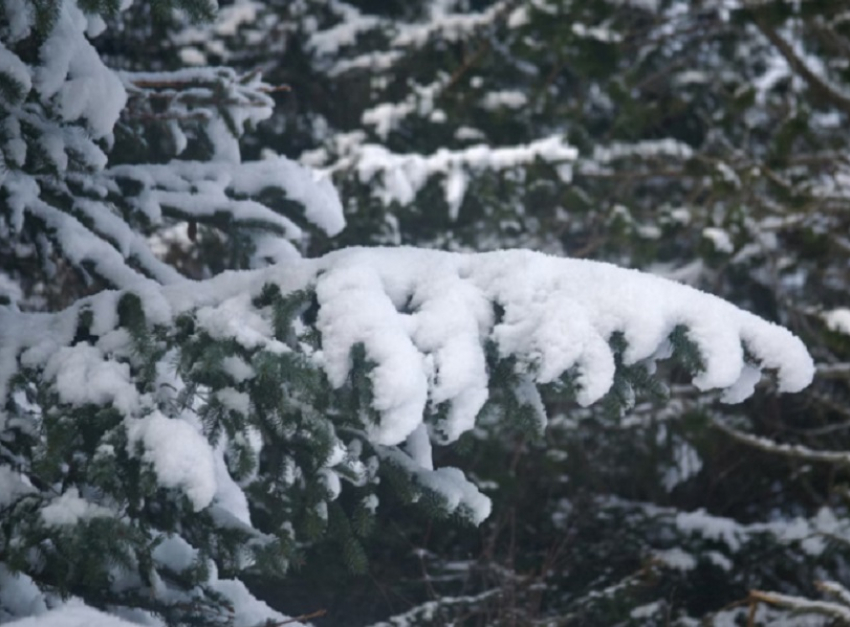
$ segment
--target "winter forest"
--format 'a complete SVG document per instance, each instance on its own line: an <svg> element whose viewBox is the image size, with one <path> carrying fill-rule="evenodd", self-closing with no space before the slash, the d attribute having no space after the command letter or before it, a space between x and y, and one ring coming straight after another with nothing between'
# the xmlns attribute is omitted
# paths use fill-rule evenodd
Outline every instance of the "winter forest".
<svg viewBox="0 0 850 627"><path fill-rule="evenodd" d="M18 627L97 627L740 626L850 626L850 4L834 0L219 0L4 0L0 5L0 623Z"/></svg>

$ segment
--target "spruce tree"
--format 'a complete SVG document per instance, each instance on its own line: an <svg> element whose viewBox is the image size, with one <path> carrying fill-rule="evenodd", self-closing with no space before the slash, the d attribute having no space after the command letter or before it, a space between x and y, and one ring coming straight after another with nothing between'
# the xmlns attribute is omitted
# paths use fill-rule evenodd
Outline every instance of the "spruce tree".
<svg viewBox="0 0 850 627"><path fill-rule="evenodd" d="M103 53L127 70L109 70L93 45L108 20L139 20L114 3L12 3L2 7L0 83L3 117L0 211L7 302L0 311L0 396L2 415L0 615L5 620L48 612L107 613L136 623L256 625L283 617L250 595L240 577L281 577L324 547L353 572L367 568L363 540L380 518L384 487L428 516L481 525L492 503L464 473L433 454L466 437L502 445L495 424L540 436L553 410L579 415L596 403L616 421L644 394L664 393L654 374L657 361L674 356L677 381L692 378L700 390L724 388L726 400L738 402L750 395L762 369L776 371L779 390L799 391L812 379L812 362L801 342L785 330L688 287L611 266L526 252L461 254L413 249L350 249L304 260L299 250L366 241L423 244L483 249L528 243L545 248L559 208L541 217L525 213L535 196L572 181L582 149L569 131L552 123L504 114L525 97L508 87L433 101L463 80L485 52L463 56L466 38L473 33L494 49L501 28L547 27L546 16L501 3L463 14L447 6L392 7L378 20L340 2L323 9L296 2L227 30L281 24L326 85L349 86L343 76L389 60L395 73L376 83L375 104L347 124L368 130L328 128L316 114L293 132L296 147L308 125L323 146L295 162L267 151L263 160L243 160L237 139L271 114L278 87L246 68L202 67L170 71L168 58L124 64L121 50ZM691 159L686 139L651 139L626 144L613 142L594 153L592 166L634 157ZM581 617L618 615L596 582L584 600L571 597L559 606ZM458 44L464 60L456 75L416 76L401 61L451 59ZM190 21L210 17L206 2L174 2L134 8L172 19L175 8ZM658 564L690 564L672 547L662 554L647 533L653 563L612 591L628 591ZM339 64L333 57L370 31L386 50ZM663 544L669 536L657 521L673 516L681 533L717 526L662 510L646 513ZM330 182L307 168L313 164L334 172L356 228L332 245L343 224L343 204ZM482 110L514 139L476 143L488 131L471 125ZM492 78L522 83L522 64L495 58ZM604 70L605 50L588 44L589 77ZM442 605L462 612L495 596L487 592ZM603 511L639 519L632 503L606 502ZM579 46L604 36L572 26ZM352 26L359 37L346 41L335 28ZM282 146L254 138L253 146L290 152ZM383 106L384 90L403 98ZM411 151L404 135L425 141Z"/></svg>
<svg viewBox="0 0 850 627"><path fill-rule="evenodd" d="M824 538L819 520L846 519L843 462L846 391L845 146L847 32L841 3L767 1L718 4L665 0L654 2L335 3L324 7L282 2L250 19L225 20L232 28L188 29L172 39L185 58L260 64L293 85L295 104L274 114L289 131L275 149L332 172L345 199L349 224L342 239L478 250L517 245L637 267L709 290L803 334L819 363L820 380L797 401L781 400L765 388L757 400L731 411L675 383L658 404L639 399L631 417L622 418L614 401L580 413L547 396L549 410L559 415L546 434L546 453L497 423L480 422L475 443L463 442L466 459L482 460L474 472L504 506L478 540L440 528L447 538L437 541L426 523L412 524L406 534L431 540L410 562L408 594L424 603L420 611L386 603L422 623L442 596L450 600L434 621L478 614L483 624L508 608L529 620L564 615L581 625L611 593L617 598L605 620L746 620L770 624L818 604L771 603L748 592L769 589L829 602L840 597L814 584L819 577L842 581L845 536L832 533L824 551L765 534L756 543L709 544L684 529L671 541L665 517L705 508L715 524L740 528L775 520L777 530L802 524ZM641 569L642 562L675 547L694 557L694 568ZM562 146L575 147L551 161L526 149L554 135ZM494 555L510 524L512 506L534 529L523 535L518 524L502 556ZM609 497L638 506L650 501L662 509L644 508L645 526ZM491 161L494 150L469 150L479 144L532 159ZM505 457L517 460L516 473L539 488L530 491L503 467ZM266 38L277 46L269 57L249 42ZM593 522L605 518L617 521L601 539ZM693 350L680 346L681 366L697 363ZM419 583L425 565L445 584ZM534 498L539 492L564 501L563 508ZM554 551L568 566L553 571L549 561ZM569 530L572 549L555 550ZM388 588L397 590L397 571L389 569ZM530 578L520 574L534 569L555 574ZM236 3L229 14L245 16L244 5ZM384 560L396 560L404 540ZM466 572L454 570L462 558L469 564ZM617 387L619 400L630 398L626 388ZM490 595L499 584L511 594Z"/></svg>

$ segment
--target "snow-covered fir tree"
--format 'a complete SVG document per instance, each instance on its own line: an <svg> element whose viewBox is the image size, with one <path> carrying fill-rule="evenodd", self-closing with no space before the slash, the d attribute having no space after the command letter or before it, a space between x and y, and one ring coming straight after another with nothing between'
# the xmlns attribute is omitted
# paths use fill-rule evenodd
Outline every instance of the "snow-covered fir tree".
<svg viewBox="0 0 850 627"><path fill-rule="evenodd" d="M734 2L715 4L665 0L657 2L358 2L261 4L235 1L212 27L179 30L169 54L187 63L222 62L259 68L295 87L291 100L272 117L275 149L332 172L344 199L349 225L337 241L420 244L471 251L512 245L627 264L705 288L804 333L820 364L820 381L795 402L766 397L730 412L676 384L663 407L642 402L626 421L610 410L564 413L556 402L545 454L512 432L480 422L463 459L495 497L496 510L479 538L414 522L385 555L386 583L361 587L384 599L379 612L408 605L391 599L402 587L408 599L429 600L406 619L436 623L454 616L527 620L566 616L568 625L584 621L747 620L772 624L801 610L746 597L751 589L769 589L831 602L839 597L814 583L820 578L844 583L845 541L815 521L848 516L842 486L847 394L845 197L844 186L846 47L844 8L840 3ZM789 530L748 543L711 544L683 527L672 541L663 517L700 508L732 527L770 521ZM552 135L575 150L554 160L514 158ZM693 568L644 569L645 562L674 547L694 557ZM793 538L801 517L816 537L829 538L822 551ZM653 501L641 526L611 496L636 505ZM790 447L742 436L744 430L770 436ZM407 571L392 568L401 550L410 552ZM615 520L601 540L593 520ZM504 160L494 161L478 145L500 148ZM839 606L811 604L808 610L842 612ZM450 451L436 450L450 464L457 458Z"/></svg>
<svg viewBox="0 0 850 627"><path fill-rule="evenodd" d="M489 452L480 472L496 474L512 444L518 460L528 441L503 436L505 427L538 437L550 423L553 452L529 464L537 486L547 474L580 481L582 448L605 458L637 433L655 440L633 448L637 457L660 450L671 457L647 469L670 492L699 472L701 428L681 426L688 412L719 413L693 391L720 388L725 401L739 402L751 395L764 369L774 372L779 391L799 391L811 381L814 366L801 342L789 332L712 296L657 277L594 262L516 251L475 254L467 251L525 245L561 255L575 251L632 265L673 259L698 233L724 255L778 226L756 211L726 225L741 188L771 204L775 197L740 177L768 164L755 143L758 166L712 154L729 140L692 127L706 105L691 92L718 78L681 77L674 57L683 53L720 68L723 51L676 34L702 24L763 34L725 89L738 98L737 82L755 84L754 102L783 108L775 92L801 46L780 44L794 13L766 17L739 7L692 9L685 3L485 3L474 10L453 1L367 7L341 2L233 3L215 23L173 29L168 47L141 59L129 44L174 24L210 17L214 7L198 1L130 5L63 0L48 4L19 0L0 8L0 105L2 117L0 339L0 619L38 625L60 621L251 626L286 620L247 590L244 580L278 582L319 555L357 571L366 568L365 538L382 519L386 498L414 505L433 518L481 525L491 512L484 475L467 476L464 454L441 466L459 446ZM605 555L594 579L550 567L539 588L555 598L546 612L572 622L650 622L671 617L670 590L720 576L742 577L762 588L778 578L748 571L762 547L786 549L765 571L795 559L809 581L842 571L843 557L832 560L821 537L848 537L834 508L815 516L739 522L695 509L681 510L641 492L573 494L547 500L542 530L572 529L585 556ZM413 624L508 606L520 580L489 581L483 580L398 615L394 624ZM673 72L696 111L661 129L652 121L674 105L629 93L620 72L637 57L642 79ZM756 439L722 422L720 426L739 440L812 461L828 453ZM462 251L350 248L305 260L302 251L338 248L343 243L419 244ZM638 468L618 463L598 465L589 481L614 482ZM764 591L754 601L792 608L815 601ZM739 262L777 256L776 242L763 237ZM300 104L298 116L272 117L277 96ZM238 138L269 117L272 133L248 135L246 161ZM758 82L761 60L782 57L786 64ZM722 589L701 611L712 614L731 601ZM743 296L742 303L784 323L790 319ZM685 624L701 610L693 602L674 616ZM779 132L757 116L747 133ZM639 591L654 576L661 580L641 605ZM825 116L816 140L832 141ZM638 51L620 46L636 31ZM673 388L661 385L673 362ZM665 396L661 411L645 399ZM842 598L840 582L823 589Z"/></svg>

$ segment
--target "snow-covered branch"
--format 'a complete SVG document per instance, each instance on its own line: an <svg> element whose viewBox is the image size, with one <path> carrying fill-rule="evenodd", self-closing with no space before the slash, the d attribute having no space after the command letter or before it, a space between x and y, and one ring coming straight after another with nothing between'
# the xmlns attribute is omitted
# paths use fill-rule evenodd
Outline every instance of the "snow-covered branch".
<svg viewBox="0 0 850 627"><path fill-rule="evenodd" d="M732 427L720 420L714 420L712 424L721 431L740 442L766 452L810 462L828 463L843 466L850 466L850 453L841 451L828 451L812 449L802 445L794 445L778 443L770 439L745 433Z"/></svg>
<svg viewBox="0 0 850 627"><path fill-rule="evenodd" d="M761 602L788 609L804 614L809 613L824 615L840 621L844 624L850 624L850 608L834 602L812 600L807 598L772 592L754 590L750 592L749 598L753 602Z"/></svg>

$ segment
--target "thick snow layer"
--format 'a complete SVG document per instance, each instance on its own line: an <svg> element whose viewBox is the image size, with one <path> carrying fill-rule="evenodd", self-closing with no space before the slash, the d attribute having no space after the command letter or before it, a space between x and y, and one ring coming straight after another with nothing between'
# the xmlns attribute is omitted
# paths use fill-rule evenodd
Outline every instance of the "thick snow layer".
<svg viewBox="0 0 850 627"><path fill-rule="evenodd" d="M314 287L320 305L317 328L322 335L322 351L316 355L334 387L344 385L349 374L351 350L361 344L374 364L370 376L380 423L370 427L369 435L377 444L400 445L422 423L429 402L448 410L434 428L445 440L454 440L470 428L489 394L484 345L492 340L502 358L513 357L534 383L551 383L568 371L577 371L578 403L588 406L606 394L613 382L615 363L609 341L614 333L622 334L627 346L623 357L626 365L654 359L675 328L684 327L701 354L705 368L693 378L698 389L729 388L727 401L740 401L751 393L761 369L775 370L781 391L798 391L810 383L814 366L802 343L788 331L703 292L661 278L596 262L558 258L525 251L507 251L470 255L404 248L392 249L347 249L316 260L304 260L253 272L225 274L187 289L180 285L142 292L149 319L163 323L180 312L195 309L199 325L217 339L233 338L246 347L282 352L290 349L273 337L270 317L252 306L251 296L267 281L279 282L283 292ZM123 369L91 347L62 348L73 337L76 321L74 308L59 316L38 317L0 309L0 337L4 350L0 357L0 386L5 386L15 367L15 357L24 351L28 365L46 364L48 379L54 379L68 402L110 402L128 413L136 406ZM192 426L158 415L137 423L165 428L182 429L201 452L203 437ZM104 372L115 385L103 386L96 382L74 383L82 366L89 372ZM213 496L213 483L192 497L198 507ZM246 410L244 397L224 394L234 408ZM93 298L90 303L116 299L115 293ZM757 363L744 363L745 348ZM209 451L199 454L213 468Z"/></svg>
<svg viewBox="0 0 850 627"><path fill-rule="evenodd" d="M50 34L40 50L42 64L38 67L35 84L44 102L54 97L58 99L61 115L65 121L84 120L93 137L100 138L110 133L127 101L127 94L119 77L104 65L98 53L85 37L89 22L74 0L63 0L58 8L59 16Z"/></svg>
<svg viewBox="0 0 850 627"><path fill-rule="evenodd" d="M597 401L612 387L615 365L609 338L620 332L628 344L623 358L627 365L652 358L676 327L684 326L701 353L705 368L693 378L699 389L734 388L729 400L740 401L752 390L754 370L769 369L777 372L780 391L797 391L808 385L814 373L813 363L801 341L786 330L695 289L649 275L601 263L551 257L521 250L469 255L410 249L349 249L318 260L323 270L316 285L320 308L318 325L323 337L323 365L333 385L342 385L348 375L350 350L361 343L376 366L371 374L376 403L383 419L370 435L381 444L399 444L419 426L428 400L449 404L449 417L437 428L452 440L474 425L474 418L488 396L483 344L490 337L503 357L514 356L539 384L553 381L575 366L579 371L577 400L584 406ZM744 346L760 363L751 365L744 362ZM504 310L501 321L494 320L494 305Z"/></svg>
<svg viewBox="0 0 850 627"><path fill-rule="evenodd" d="M195 512L205 508L212 502L217 490L215 464L213 452L208 441L194 426L185 421L177 419L170 419L157 411L145 417L129 419L126 423L128 438L128 446L132 455L136 442L142 442L144 449L143 459L151 463L161 484L166 487L182 489L193 503Z"/></svg>
<svg viewBox="0 0 850 627"><path fill-rule="evenodd" d="M55 381L55 387L61 401L77 406L89 403L96 404L111 404L125 415L129 415L138 407L139 395L130 378L129 364L104 359L103 353L95 347L84 344L79 344L72 347L62 347L49 358L44 370L44 375L47 379Z"/></svg>

